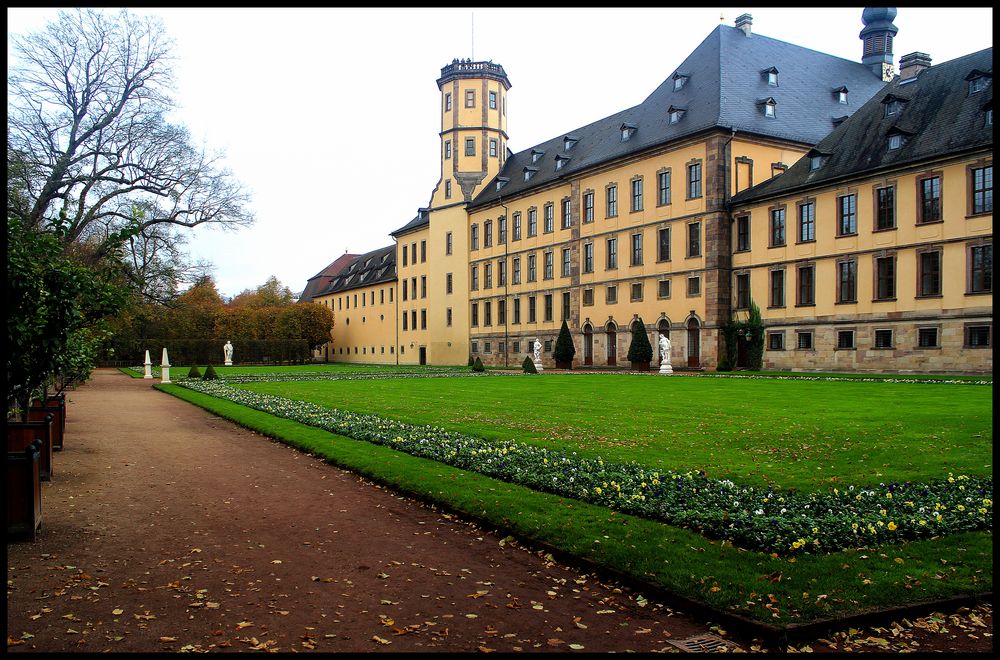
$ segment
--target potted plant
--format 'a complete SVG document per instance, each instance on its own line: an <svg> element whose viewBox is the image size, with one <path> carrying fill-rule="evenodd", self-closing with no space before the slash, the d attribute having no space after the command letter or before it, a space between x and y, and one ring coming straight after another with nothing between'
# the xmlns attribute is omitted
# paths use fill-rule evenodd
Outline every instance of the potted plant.
<svg viewBox="0 0 1000 660"><path fill-rule="evenodd" d="M631 327L632 337L628 355L631 365L632 370L639 371L649 371L653 353L652 348L645 330L645 326L640 318L636 318Z"/></svg>

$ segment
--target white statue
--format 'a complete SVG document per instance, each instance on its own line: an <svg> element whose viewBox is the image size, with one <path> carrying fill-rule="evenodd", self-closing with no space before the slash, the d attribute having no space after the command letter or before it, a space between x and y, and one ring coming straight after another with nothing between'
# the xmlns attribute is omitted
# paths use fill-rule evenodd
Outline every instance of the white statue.
<svg viewBox="0 0 1000 660"><path fill-rule="evenodd" d="M659 338L660 362L659 374L672 374L673 372L671 364L671 341L666 335L661 334Z"/></svg>
<svg viewBox="0 0 1000 660"><path fill-rule="evenodd" d="M542 345L540 341L536 338L533 345L533 361L537 364L541 362L541 351Z"/></svg>
<svg viewBox="0 0 1000 660"><path fill-rule="evenodd" d="M230 341L228 339L223 348L224 352L225 364L227 366L232 366L233 347Z"/></svg>

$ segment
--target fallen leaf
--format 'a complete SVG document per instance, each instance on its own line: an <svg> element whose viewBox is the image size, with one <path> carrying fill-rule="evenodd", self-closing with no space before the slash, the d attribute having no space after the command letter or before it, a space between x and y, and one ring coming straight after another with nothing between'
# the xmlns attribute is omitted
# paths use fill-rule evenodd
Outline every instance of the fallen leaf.
<svg viewBox="0 0 1000 660"><path fill-rule="evenodd" d="M573 643L575 644L569 644L569 648L573 649L574 650L581 650L585 648L584 645Z"/></svg>
<svg viewBox="0 0 1000 660"><path fill-rule="evenodd" d="M113 616L114 615L119 615L123 614L124 610L120 608L117 608L112 611Z"/></svg>
<svg viewBox="0 0 1000 660"><path fill-rule="evenodd" d="M177 638L173 637L165 636L161 636L158 641L165 642L175 642Z"/></svg>
<svg viewBox="0 0 1000 660"><path fill-rule="evenodd" d="M383 645L391 644L391 641L380 637L378 636L373 636L371 639L376 642Z"/></svg>
<svg viewBox="0 0 1000 660"><path fill-rule="evenodd" d="M243 622L238 622L235 627L236 630L240 630L244 628L249 627L255 625L251 622L247 621L241 621Z"/></svg>
<svg viewBox="0 0 1000 660"><path fill-rule="evenodd" d="M281 564L282 562L282 560L281 560L275 559L277 560L273 560L269 563L276 564Z"/></svg>

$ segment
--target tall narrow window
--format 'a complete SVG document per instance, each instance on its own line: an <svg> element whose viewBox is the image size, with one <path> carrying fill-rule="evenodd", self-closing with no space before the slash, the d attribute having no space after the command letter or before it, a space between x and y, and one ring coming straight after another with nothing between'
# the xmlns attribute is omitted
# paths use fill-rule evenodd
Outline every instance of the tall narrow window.
<svg viewBox="0 0 1000 660"><path fill-rule="evenodd" d="M614 217L618 215L617 210L617 186L613 184L607 187L606 192L606 217Z"/></svg>
<svg viewBox="0 0 1000 660"><path fill-rule="evenodd" d="M594 270L594 243L585 243L584 247L583 273L592 273Z"/></svg>
<svg viewBox="0 0 1000 660"><path fill-rule="evenodd" d="M853 303L857 302L857 262L852 259L837 262L837 303Z"/></svg>
<svg viewBox="0 0 1000 660"><path fill-rule="evenodd" d="M527 279L528 282L535 282L537 278L537 258L535 254L528 255L527 268L528 268Z"/></svg>
<svg viewBox="0 0 1000 660"><path fill-rule="evenodd" d="M571 314L571 296L569 292L562 292L562 320L569 321Z"/></svg>
<svg viewBox="0 0 1000 660"><path fill-rule="evenodd" d="M972 214L988 213L992 213L992 165L984 167L971 169L972 201Z"/></svg>
<svg viewBox="0 0 1000 660"><path fill-rule="evenodd" d="M444 108L446 112L452 110L452 97L451 93L446 93L444 96Z"/></svg>
<svg viewBox="0 0 1000 660"><path fill-rule="evenodd" d="M521 283L521 256L514 256L512 264L512 284L516 285Z"/></svg>
<svg viewBox="0 0 1000 660"><path fill-rule="evenodd" d="M609 238L607 241L607 269L612 269L617 268L617 238Z"/></svg>
<svg viewBox="0 0 1000 660"><path fill-rule="evenodd" d="M815 204L811 202L799 205L799 242L806 242L815 240Z"/></svg>
<svg viewBox="0 0 1000 660"><path fill-rule="evenodd" d="M498 227L498 244L506 244L507 240L507 220L505 216L500 216L497 221Z"/></svg>
<svg viewBox="0 0 1000 660"><path fill-rule="evenodd" d="M475 90L465 90L465 107L470 108L475 107Z"/></svg>
<svg viewBox="0 0 1000 660"><path fill-rule="evenodd" d="M786 241L785 237L786 233L785 228L785 208L778 208L770 210L770 233L771 247L784 246Z"/></svg>
<svg viewBox="0 0 1000 660"><path fill-rule="evenodd" d="M544 322L551 322L553 319L553 294L545 294L543 299L544 307Z"/></svg>
<svg viewBox="0 0 1000 660"><path fill-rule="evenodd" d="M498 279L498 286L505 286L507 282L507 263L505 259L501 259L497 261Z"/></svg>
<svg viewBox="0 0 1000 660"><path fill-rule="evenodd" d="M471 305L471 317L470 321L472 327L478 326L478 303L474 301ZM405 320L405 313L404 318Z"/></svg>
<svg viewBox="0 0 1000 660"><path fill-rule="evenodd" d="M876 230L882 230L893 229L895 226L895 217L894 186L875 188L876 202Z"/></svg>
<svg viewBox="0 0 1000 660"><path fill-rule="evenodd" d="M770 307L780 308L785 307L785 273L784 269L770 270Z"/></svg>
<svg viewBox="0 0 1000 660"><path fill-rule="evenodd" d="M885 257L879 257L875 259L876 272L875 295L875 300L891 300L895 299L895 256L887 256Z"/></svg>
<svg viewBox="0 0 1000 660"><path fill-rule="evenodd" d="M594 192L590 191L583 194L583 223L589 223L594 221Z"/></svg>
<svg viewBox="0 0 1000 660"><path fill-rule="evenodd" d="M446 294L453 294L453 273L446 273Z"/></svg>
<svg viewBox="0 0 1000 660"><path fill-rule="evenodd" d="M527 304L528 310L528 323L536 323L536 296L528 296L528 300Z"/></svg>
<svg viewBox="0 0 1000 660"><path fill-rule="evenodd" d="M514 212L512 220L512 241L519 241L521 238L521 212Z"/></svg>
<svg viewBox="0 0 1000 660"><path fill-rule="evenodd" d="M478 277L478 265L472 265L470 272L470 289L474 291L478 290L479 286Z"/></svg>
<svg viewBox="0 0 1000 660"><path fill-rule="evenodd" d="M968 285L969 293L987 293L992 291L992 243L983 245L973 245L968 248L968 260L969 264Z"/></svg>
<svg viewBox="0 0 1000 660"><path fill-rule="evenodd" d="M643 261L643 237L641 233L632 234L631 241L631 266L637 266L642 265Z"/></svg>
<svg viewBox="0 0 1000 660"><path fill-rule="evenodd" d="M563 277L569 277L571 274L571 248L564 248L561 253L562 255L562 271L561 273Z"/></svg>
<svg viewBox="0 0 1000 660"><path fill-rule="evenodd" d="M485 301L483 304L483 316L484 326L492 326L492 305L490 301Z"/></svg>
<svg viewBox="0 0 1000 660"><path fill-rule="evenodd" d="M544 271L543 275L544 279L553 279L554 263L554 255L552 250L546 250L544 253Z"/></svg>
<svg viewBox="0 0 1000 660"><path fill-rule="evenodd" d="M550 203L545 205L544 210L544 227L543 231L546 233L550 233L554 231L554 205Z"/></svg>
<svg viewBox="0 0 1000 660"><path fill-rule="evenodd" d="M506 300L502 298L497 301L497 319L498 325L506 325Z"/></svg>
<svg viewBox="0 0 1000 660"><path fill-rule="evenodd" d="M922 223L937 222L942 220L941 197L941 177L935 176L918 180L920 200L919 214L917 219L918 223Z"/></svg>
<svg viewBox="0 0 1000 660"><path fill-rule="evenodd" d="M470 137L465 139L465 156L475 156L475 138Z"/></svg>
<svg viewBox="0 0 1000 660"><path fill-rule="evenodd" d="M537 235L537 208L530 208L528 211L528 219L527 236L530 237Z"/></svg>
<svg viewBox="0 0 1000 660"><path fill-rule="evenodd" d="M837 235L840 236L852 235L857 233L857 220L856 197L855 193L838 197L838 214Z"/></svg>
<svg viewBox="0 0 1000 660"><path fill-rule="evenodd" d="M453 252L453 236L452 232L446 232L446 240L445 251L446 255L451 255Z"/></svg>
<svg viewBox="0 0 1000 660"><path fill-rule="evenodd" d="M701 223L696 222L688 224L688 257L696 257L701 255L701 242L700 227Z"/></svg>
<svg viewBox="0 0 1000 660"><path fill-rule="evenodd" d="M493 243L493 224L492 220L485 220L483 223L483 247L491 247Z"/></svg>
<svg viewBox="0 0 1000 660"><path fill-rule="evenodd" d="M918 296L937 296L941 295L942 289L942 273L941 269L942 263L942 252L939 250L930 250L918 253Z"/></svg>
<svg viewBox="0 0 1000 660"><path fill-rule="evenodd" d="M700 163L695 163L688 166L688 193L687 197L690 199L699 198L702 196L702 169Z"/></svg>
<svg viewBox="0 0 1000 660"><path fill-rule="evenodd" d="M446 140L444 143L444 159L451 159L452 149L452 145L450 140Z"/></svg>
<svg viewBox="0 0 1000 660"><path fill-rule="evenodd" d="M797 305L806 306L815 304L815 266L809 265L807 266L801 266L797 269L798 275L798 294Z"/></svg>
<svg viewBox="0 0 1000 660"><path fill-rule="evenodd" d="M736 218L736 251L750 251L750 216L740 216Z"/></svg>
<svg viewBox="0 0 1000 660"><path fill-rule="evenodd" d="M489 140L489 157L497 157L498 153L498 142L494 137Z"/></svg>
<svg viewBox="0 0 1000 660"><path fill-rule="evenodd" d="M494 91L489 91L489 109L497 109L497 93Z"/></svg>
<svg viewBox="0 0 1000 660"><path fill-rule="evenodd" d="M472 224L470 230L470 250L477 250L479 246L479 234L478 229L479 229L477 224Z"/></svg>
<svg viewBox="0 0 1000 660"><path fill-rule="evenodd" d="M420 247L420 259L421 263L426 262L426 240L421 240Z"/></svg>
<svg viewBox="0 0 1000 660"><path fill-rule="evenodd" d="M634 212L643 210L643 180L641 178L632 180L631 185L631 210Z"/></svg>
<svg viewBox="0 0 1000 660"><path fill-rule="evenodd" d="M571 200L568 198L562 201L561 220L561 229L567 229L571 227Z"/></svg>
<svg viewBox="0 0 1000 660"><path fill-rule="evenodd" d="M670 227L659 228L657 233L658 239L658 248L657 259L660 261L668 261L671 259L670 254Z"/></svg>
<svg viewBox="0 0 1000 660"><path fill-rule="evenodd" d="M485 263L483 266L483 271L484 289L492 289L492 263Z"/></svg>
<svg viewBox="0 0 1000 660"><path fill-rule="evenodd" d="M671 204L671 171L664 171L657 174L658 195L657 200L658 205L667 205Z"/></svg>
<svg viewBox="0 0 1000 660"><path fill-rule="evenodd" d="M750 298L750 273L738 273L736 276L736 309L745 309L749 308Z"/></svg>

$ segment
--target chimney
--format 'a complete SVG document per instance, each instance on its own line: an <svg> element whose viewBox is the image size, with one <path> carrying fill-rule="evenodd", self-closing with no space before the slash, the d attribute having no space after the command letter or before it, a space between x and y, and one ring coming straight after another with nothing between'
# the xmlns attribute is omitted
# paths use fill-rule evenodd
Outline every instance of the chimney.
<svg viewBox="0 0 1000 660"><path fill-rule="evenodd" d="M742 30L747 37L751 37L752 15L748 13L745 13L736 18L735 25L736 28Z"/></svg>
<svg viewBox="0 0 1000 660"><path fill-rule="evenodd" d="M905 80L915 78L922 71L931 66L931 59L928 54L920 52L915 52L906 55L900 58L900 74L901 80Z"/></svg>

